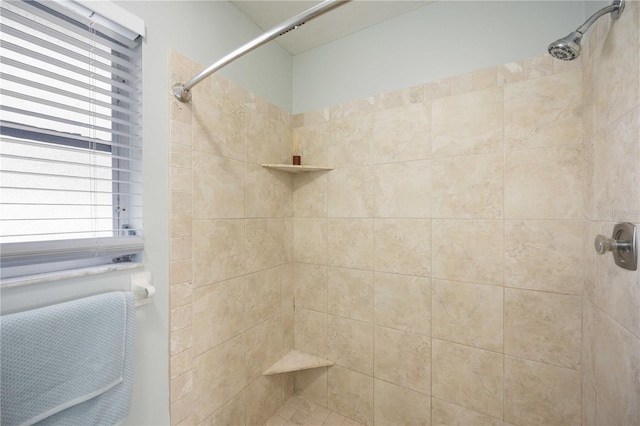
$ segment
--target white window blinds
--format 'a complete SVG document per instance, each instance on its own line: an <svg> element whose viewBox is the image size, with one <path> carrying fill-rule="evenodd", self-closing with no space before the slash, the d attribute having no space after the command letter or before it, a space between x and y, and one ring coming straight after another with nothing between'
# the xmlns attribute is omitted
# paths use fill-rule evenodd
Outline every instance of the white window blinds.
<svg viewBox="0 0 640 426"><path fill-rule="evenodd" d="M3 278L62 269L130 260L143 249L142 229L140 87L141 37L75 3L70 2L2 0L0 14L0 255Z"/></svg>

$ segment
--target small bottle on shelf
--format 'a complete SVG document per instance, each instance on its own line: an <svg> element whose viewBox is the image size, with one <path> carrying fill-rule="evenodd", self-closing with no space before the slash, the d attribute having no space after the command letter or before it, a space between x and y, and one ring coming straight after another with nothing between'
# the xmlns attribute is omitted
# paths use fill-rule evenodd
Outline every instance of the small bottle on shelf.
<svg viewBox="0 0 640 426"><path fill-rule="evenodd" d="M292 161L292 165L301 165L300 144L300 135L296 135L295 137L293 151Z"/></svg>

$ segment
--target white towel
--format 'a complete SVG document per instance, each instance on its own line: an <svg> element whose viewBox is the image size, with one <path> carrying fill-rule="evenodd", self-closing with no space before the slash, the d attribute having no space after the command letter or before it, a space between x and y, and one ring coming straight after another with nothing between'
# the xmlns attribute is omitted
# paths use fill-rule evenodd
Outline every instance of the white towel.
<svg viewBox="0 0 640 426"><path fill-rule="evenodd" d="M113 292L6 316L0 317L0 336L2 348L0 417L2 425L61 424L76 425L107 424L118 424L126 418L129 410L133 372L133 353L135 326L134 298L132 293Z"/></svg>

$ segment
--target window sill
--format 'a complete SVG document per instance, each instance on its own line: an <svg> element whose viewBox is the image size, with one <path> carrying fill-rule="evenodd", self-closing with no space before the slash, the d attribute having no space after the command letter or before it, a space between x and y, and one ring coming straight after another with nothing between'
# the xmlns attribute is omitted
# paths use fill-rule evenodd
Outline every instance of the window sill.
<svg viewBox="0 0 640 426"><path fill-rule="evenodd" d="M124 263L118 263L67 270L16 277L4 279L0 281L0 288L11 288L43 283L48 282L94 275L117 271L133 269L139 268L143 266L143 262L128 262Z"/></svg>

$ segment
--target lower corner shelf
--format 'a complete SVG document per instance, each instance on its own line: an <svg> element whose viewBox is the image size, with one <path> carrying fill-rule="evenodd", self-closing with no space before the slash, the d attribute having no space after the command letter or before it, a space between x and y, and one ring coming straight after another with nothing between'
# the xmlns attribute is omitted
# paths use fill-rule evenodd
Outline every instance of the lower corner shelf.
<svg viewBox="0 0 640 426"><path fill-rule="evenodd" d="M299 350L292 350L266 370L262 375L269 375L323 367L334 365L334 362L328 360Z"/></svg>

